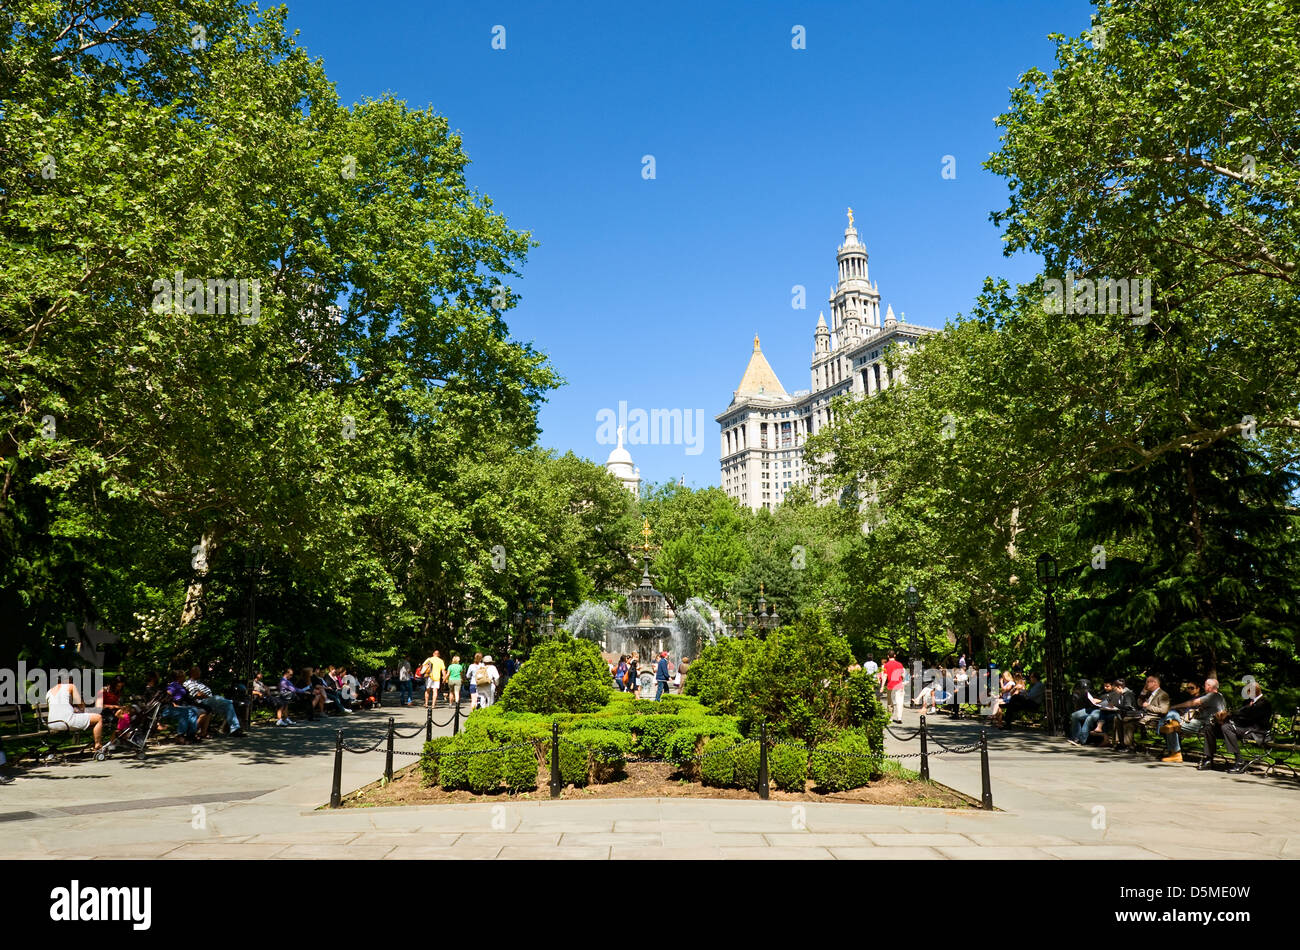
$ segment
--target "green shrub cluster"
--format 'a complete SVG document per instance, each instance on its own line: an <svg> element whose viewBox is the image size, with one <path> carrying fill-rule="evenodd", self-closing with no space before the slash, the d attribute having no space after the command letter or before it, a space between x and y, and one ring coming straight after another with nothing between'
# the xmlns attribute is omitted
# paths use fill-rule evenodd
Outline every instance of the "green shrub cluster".
<svg viewBox="0 0 1300 950"><path fill-rule="evenodd" d="M815 783L826 791L844 791L868 785L872 775L878 771L878 766L873 757L877 754L873 752L866 734L856 730L844 730L828 741L816 747L809 757L808 769Z"/></svg>
<svg viewBox="0 0 1300 950"><path fill-rule="evenodd" d="M805 792L808 769L808 753L804 748L793 745L778 745L769 750L769 781L782 791L793 792Z"/></svg>
<svg viewBox="0 0 1300 950"><path fill-rule="evenodd" d="M704 743L698 767L701 780L704 785L715 787L731 787L735 781L736 755L737 738L729 736L715 736Z"/></svg>
<svg viewBox="0 0 1300 950"><path fill-rule="evenodd" d="M454 740L449 736L440 736L426 743L423 748L420 762L423 784L430 786L435 786L439 784L439 777L440 761L439 754Z"/></svg>
<svg viewBox="0 0 1300 950"><path fill-rule="evenodd" d="M539 644L528 659L510 679L499 703L504 711L518 713L594 712L606 704L612 691L608 669L597 645L591 641L566 637L553 637Z"/></svg>
<svg viewBox="0 0 1300 950"><path fill-rule="evenodd" d="M766 638L724 639L704 649L691 668L685 691L718 712L738 715L744 735L757 736L761 722L766 722L772 735L814 744L830 737L838 729L852 725L848 668L854 659L847 640L832 633L828 621L818 612L809 612L795 624L770 633Z"/></svg>

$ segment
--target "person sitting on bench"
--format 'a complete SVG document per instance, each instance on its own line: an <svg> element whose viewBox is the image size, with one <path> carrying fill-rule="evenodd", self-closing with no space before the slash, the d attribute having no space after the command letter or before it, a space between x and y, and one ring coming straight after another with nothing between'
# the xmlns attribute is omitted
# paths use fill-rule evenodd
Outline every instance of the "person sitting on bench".
<svg viewBox="0 0 1300 950"><path fill-rule="evenodd" d="M253 685L253 699L256 704L270 706L274 709L276 717L275 723L279 726L294 725L293 720L287 715L288 698L284 697L278 690L273 690L264 682L264 672L257 672L254 678Z"/></svg>
<svg viewBox="0 0 1300 950"><path fill-rule="evenodd" d="M1072 697L1074 707L1069 728L1068 739L1072 744L1087 745L1089 732L1100 718L1101 701L1092 695L1089 680L1081 679ZM1109 694L1113 684L1106 682L1103 688L1103 697Z"/></svg>
<svg viewBox="0 0 1300 950"><path fill-rule="evenodd" d="M294 672L293 668L287 668L280 682L280 690L283 697L291 701L296 698L300 698L308 703L308 721L313 721L324 715L325 697L322 691L317 691L313 688L309 676L305 687L296 686L293 680Z"/></svg>
<svg viewBox="0 0 1300 950"><path fill-rule="evenodd" d="M1041 712L1045 688L1038 673L1032 671L1029 675L1030 684L1027 689L1012 696L1005 707L1000 725L1004 728L1010 725L1016 716L1027 713Z"/></svg>
<svg viewBox="0 0 1300 950"><path fill-rule="evenodd" d="M1162 688L1158 677L1151 675L1146 678L1143 691L1138 697L1136 715L1125 717L1121 723L1121 745L1129 746L1133 744L1135 732L1139 725L1153 725L1159 722L1169 710L1171 702L1169 695Z"/></svg>
<svg viewBox="0 0 1300 950"><path fill-rule="evenodd" d="M219 712L228 726L228 735L233 738L242 738L245 734L235 710L233 702L217 694L200 679L201 669L197 666L192 666L189 671L189 678L182 684L193 703L210 714ZM204 722L200 734L202 738L207 739L208 725Z"/></svg>
<svg viewBox="0 0 1300 950"><path fill-rule="evenodd" d="M47 726L51 732L62 731L82 731L91 728L94 742L93 750L98 751L102 744L103 719L99 713L86 713L84 702L71 678L67 676L61 676L58 683L47 692L45 700L48 707L47 718Z"/></svg>
<svg viewBox="0 0 1300 950"><path fill-rule="evenodd" d="M1240 740L1262 741L1271 726L1273 711L1258 682L1249 682L1243 691L1248 699L1247 704L1221 721L1215 719L1207 723L1204 733L1205 741L1205 761L1213 762L1217 737L1222 736L1227 750L1234 756L1234 764L1227 770L1232 773L1244 773L1247 767L1240 750Z"/></svg>
<svg viewBox="0 0 1300 950"><path fill-rule="evenodd" d="M1171 708L1164 717L1160 730L1166 736L1167 753L1161 761L1182 763L1180 732L1203 732L1206 724L1213 721L1214 716L1226 709L1226 702L1218 690L1218 681L1214 678L1207 678L1204 684L1204 693L1199 693L1192 687L1193 697ZM1207 770L1212 767L1212 760L1206 755L1197 769ZM1189 718L1189 712L1194 712L1196 719Z"/></svg>

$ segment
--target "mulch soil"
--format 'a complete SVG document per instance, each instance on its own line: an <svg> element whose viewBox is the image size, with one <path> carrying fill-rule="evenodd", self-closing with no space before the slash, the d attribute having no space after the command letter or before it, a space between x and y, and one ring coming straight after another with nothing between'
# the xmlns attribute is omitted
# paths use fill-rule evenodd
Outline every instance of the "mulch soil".
<svg viewBox="0 0 1300 950"><path fill-rule="evenodd" d="M622 776L611 782L583 787L566 786L560 798L574 800L637 798L669 798L759 800L757 791L708 787L684 777L676 765L656 763L628 763ZM343 798L343 807L361 807L549 800L549 767L539 767L537 788L528 792L511 793L505 790L483 793L424 786L418 764L395 773L392 783L375 782ZM810 782L804 793L784 792L771 786L769 800L795 802L836 802L938 808L978 808L977 802L942 785L890 776L884 776L865 787L843 792L821 793Z"/></svg>

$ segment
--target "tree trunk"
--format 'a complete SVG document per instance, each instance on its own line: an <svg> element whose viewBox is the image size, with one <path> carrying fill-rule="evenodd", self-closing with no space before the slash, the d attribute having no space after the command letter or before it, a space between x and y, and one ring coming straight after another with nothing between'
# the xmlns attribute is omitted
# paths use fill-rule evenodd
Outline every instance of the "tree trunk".
<svg viewBox="0 0 1300 950"><path fill-rule="evenodd" d="M195 576L191 580L187 588L185 600L180 619L180 627L184 628L193 624L201 618L206 579L209 571L209 564L217 546L216 530L208 529L202 535L199 552L194 555Z"/></svg>

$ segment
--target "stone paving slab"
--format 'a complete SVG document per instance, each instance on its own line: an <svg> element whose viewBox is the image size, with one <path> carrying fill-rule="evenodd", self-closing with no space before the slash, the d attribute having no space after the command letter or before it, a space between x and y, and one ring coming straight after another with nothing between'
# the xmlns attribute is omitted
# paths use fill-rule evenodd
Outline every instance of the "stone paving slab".
<svg viewBox="0 0 1300 950"><path fill-rule="evenodd" d="M1023 846L971 846L967 847L941 847L937 849L943 857L959 860L1035 860L1054 859L1055 856L1039 848Z"/></svg>
<svg viewBox="0 0 1300 950"><path fill-rule="evenodd" d="M943 857L938 851L927 847L891 847L887 848L872 845L863 847L836 847L832 853L835 858L842 860L924 860L939 859Z"/></svg>
<svg viewBox="0 0 1300 950"><path fill-rule="evenodd" d="M751 848L721 848L723 859L752 860L802 860L833 859L833 855L826 848L798 848L755 847Z"/></svg>
<svg viewBox="0 0 1300 950"><path fill-rule="evenodd" d="M617 860L719 860L725 857L724 851L717 847L630 847L615 844L611 851L611 858Z"/></svg>

